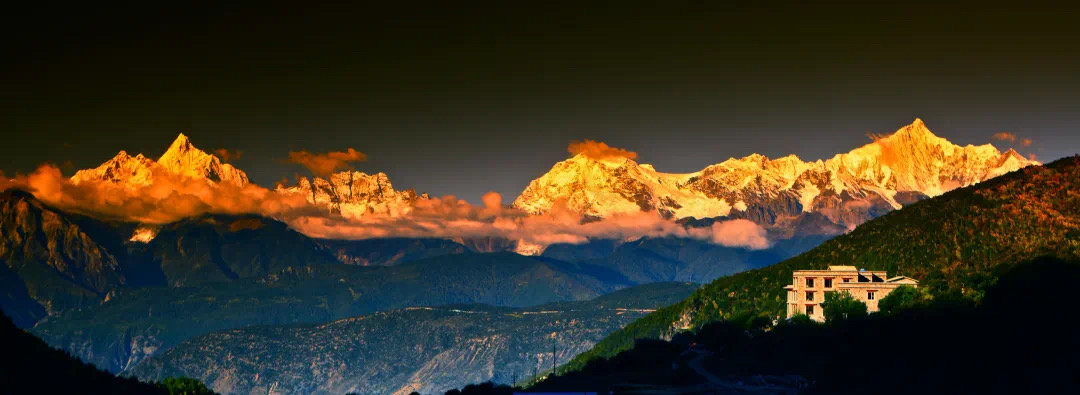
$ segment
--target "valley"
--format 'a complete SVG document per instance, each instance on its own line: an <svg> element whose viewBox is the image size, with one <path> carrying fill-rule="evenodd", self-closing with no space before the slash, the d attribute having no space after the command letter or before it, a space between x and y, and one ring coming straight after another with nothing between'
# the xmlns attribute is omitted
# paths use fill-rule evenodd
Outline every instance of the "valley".
<svg viewBox="0 0 1080 395"><path fill-rule="evenodd" d="M526 376L521 350L541 345L544 333L564 333L565 348L559 356L572 369L593 358L625 349L636 336L662 336L739 313L709 305L685 311L674 295L690 289L677 287L659 293L668 282L723 283L804 258L836 242L866 232L860 224L881 222L922 207L926 200L956 187L995 185L993 177L1033 164L1012 152L1000 153L990 145L959 147L935 136L918 120L892 135L828 161L802 162L793 157L772 160L758 155L714 165L696 174L663 174L627 158L594 158L578 153L532 183L509 207L468 208L497 224L506 215L521 223L569 215L584 226L623 227L624 216L658 215L667 230L615 238L598 236L579 242L538 244L503 236L324 238L303 233L311 212L334 221L369 221L373 225L398 222L446 203L410 190L395 190L386 175L351 172L301 179L295 186L264 190L250 183L242 171L197 148L182 134L157 161L123 152L99 167L77 172L72 187L118 188L130 195L183 181L213 195L239 192L299 206L271 214L216 212L209 200L208 212L165 222L98 216L64 198L49 203L34 194L8 188L0 197L5 232L0 256L7 264L0 279L9 286L2 300L5 313L42 339L108 371L156 380L175 375L194 376L220 392L231 393L284 389L288 392L442 391L476 381L510 382L510 378L491 366L513 366ZM767 245L732 244L716 235L732 223L756 226ZM311 371L291 366L312 352L327 358ZM393 345L415 347L417 354L405 356L384 352ZM223 358L214 352L246 348L250 356ZM626 298L618 307L595 304L610 297ZM304 343L317 338L347 353ZM673 317L670 325L655 327L658 317ZM448 333L446 338L424 338L429 331ZM372 346L356 350L355 340ZM359 359L376 365L345 363ZM360 332L377 337L363 341Z"/></svg>

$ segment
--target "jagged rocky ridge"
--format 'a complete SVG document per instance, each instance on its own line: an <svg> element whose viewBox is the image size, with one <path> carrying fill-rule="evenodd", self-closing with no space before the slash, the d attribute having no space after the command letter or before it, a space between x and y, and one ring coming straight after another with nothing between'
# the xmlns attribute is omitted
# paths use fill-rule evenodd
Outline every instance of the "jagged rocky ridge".
<svg viewBox="0 0 1080 395"><path fill-rule="evenodd" d="M299 194L305 196L309 203L327 207L333 212L349 217L356 217L374 213L393 216L403 215L409 211L417 199L428 199L426 194L419 195L412 189L398 191L394 189L387 175L381 172L370 175L356 171L346 171L333 174L327 179L316 177L310 179L301 176L296 185L290 187L278 186L274 191L285 194Z"/></svg>
<svg viewBox="0 0 1080 395"><path fill-rule="evenodd" d="M19 325L27 327L47 315L96 303L104 298L109 290L128 284L122 259L109 249L107 237L99 237L105 242L99 242L97 237L103 233L94 231L105 226L94 227L94 220L65 214L44 204L28 193L16 190L0 191L0 283L4 284L3 310Z"/></svg>
<svg viewBox="0 0 1080 395"><path fill-rule="evenodd" d="M157 237L145 243L128 241L128 237L139 224L106 221L58 210L42 202L29 193L17 189L0 192L0 283L5 285L0 307L21 326L32 326L42 318L104 303L119 289L164 286L186 286L217 282L229 282L314 263L338 263L329 250L280 222L252 215L241 216L205 215L186 219L161 226Z"/></svg>
<svg viewBox="0 0 1080 395"><path fill-rule="evenodd" d="M630 159L596 159L580 154L557 164L546 174L532 182L512 204L533 214L547 212L558 206L592 217L605 217L620 213L654 211L667 218L702 218L723 217L746 218L764 225L784 225L807 213L816 213L842 229L850 229L867 220L925 197L934 197L954 188L973 184L1036 163L1024 158L1012 150L1002 153L991 145L961 147L935 135L917 118L912 124L862 147L826 160L805 162L793 155L773 160L757 154L712 165L696 173L676 174L658 172L650 165L638 163Z"/></svg>
<svg viewBox="0 0 1080 395"><path fill-rule="evenodd" d="M1074 261L1080 258L1080 188L1080 156L1061 159L1043 166L1031 166L989 181L951 191L935 198L925 200L865 223L850 233L834 238L807 252L773 265L719 278L697 290L690 298L662 309L612 334L570 365L579 369L589 359L610 357L632 346L637 338L666 338L679 331L700 328L710 321L729 320L744 315L757 315L772 319L784 319L787 294L783 286L791 282L791 273L796 270L823 269L830 265L845 264L919 279L919 287L939 299L981 301L1002 273L1023 262L1047 255Z"/></svg>
<svg viewBox="0 0 1080 395"><path fill-rule="evenodd" d="M96 168L77 171L70 180L76 183L95 181L105 181L133 187L150 185L155 178L167 175L205 180L215 183L226 183L237 186L243 186L249 183L246 173L222 161L219 157L205 152L195 147L186 135L181 133L157 161L153 161L142 154L131 156L125 151L121 151L114 157Z"/></svg>
<svg viewBox="0 0 1080 395"><path fill-rule="evenodd" d="M739 159L732 158L693 173L679 174L657 172L652 166L621 158L596 159L580 154L556 164L550 171L534 181L513 201L513 206L533 214L545 213L559 206L592 218L650 210L671 219L744 218L774 228L774 236L782 236L796 226L814 221L819 225L809 230L821 234L835 234L851 229L865 221L918 200L939 195L953 188L970 185L1036 163L1011 150L1001 152L990 144L959 146L933 134L918 118L913 123L854 150L823 160L806 162L793 155L775 159L756 154ZM344 171L324 177L301 177L294 186L278 185L276 193L303 195L308 201L341 215L353 217L376 213L393 216L407 215L417 200L428 197L411 189L396 190L385 173L368 174L356 171ZM162 173L240 185L248 184L246 173L194 147L182 133L156 162L140 154L133 157L124 151L95 169L80 170L71 178L75 182L101 180L129 185L145 185ZM812 212L812 219L802 218Z"/></svg>

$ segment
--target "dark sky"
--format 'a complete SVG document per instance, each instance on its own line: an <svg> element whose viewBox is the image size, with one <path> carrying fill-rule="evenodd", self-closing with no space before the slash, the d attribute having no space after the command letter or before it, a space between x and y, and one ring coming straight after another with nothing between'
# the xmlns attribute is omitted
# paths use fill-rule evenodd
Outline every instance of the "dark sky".
<svg viewBox="0 0 1080 395"><path fill-rule="evenodd" d="M825 158L868 142L867 133L889 133L920 116L935 133L959 144L989 142L993 132L1007 131L1035 142L1020 151L1046 160L1080 152L1080 14L1071 10L998 8L906 2L889 7L748 7L736 2L657 8L556 6L544 1L522 8L452 4L394 9L357 6L304 8L263 4L255 8L215 5L193 10L162 6L5 10L3 50L0 168L8 174L29 170L46 161L82 168L95 166L122 149L157 157L180 131L202 149L228 148L245 152L235 164L263 186L305 170L282 161L290 150L328 151L352 147L370 155L358 170L388 172L396 187L459 196L476 202L485 191L495 190L511 201L529 182L565 156L568 141L589 138L630 149L661 171L684 172L755 152L774 157L794 153L805 159Z"/></svg>

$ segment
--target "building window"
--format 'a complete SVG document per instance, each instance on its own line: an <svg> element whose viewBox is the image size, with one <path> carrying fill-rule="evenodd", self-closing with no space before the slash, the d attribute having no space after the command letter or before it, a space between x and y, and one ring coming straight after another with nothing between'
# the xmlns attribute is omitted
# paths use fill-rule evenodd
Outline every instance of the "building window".
<svg viewBox="0 0 1080 395"><path fill-rule="evenodd" d="M806 287L814 287L814 279L812 278L807 278L806 281Z"/></svg>
<svg viewBox="0 0 1080 395"><path fill-rule="evenodd" d="M824 279L824 287L827 288L831 288L832 286L832 280L831 278L828 278Z"/></svg>
<svg viewBox="0 0 1080 395"><path fill-rule="evenodd" d="M850 282L850 278L843 278L843 282L845 283L849 283Z"/></svg>
<svg viewBox="0 0 1080 395"><path fill-rule="evenodd" d="M875 298L875 291L867 291L867 300L874 300Z"/></svg>
<svg viewBox="0 0 1080 395"><path fill-rule="evenodd" d="M814 292L806 292L806 300L809 301L813 301L814 299Z"/></svg>
<svg viewBox="0 0 1080 395"><path fill-rule="evenodd" d="M813 315L814 313L814 306L812 305L807 305L806 308L806 314L809 315Z"/></svg>

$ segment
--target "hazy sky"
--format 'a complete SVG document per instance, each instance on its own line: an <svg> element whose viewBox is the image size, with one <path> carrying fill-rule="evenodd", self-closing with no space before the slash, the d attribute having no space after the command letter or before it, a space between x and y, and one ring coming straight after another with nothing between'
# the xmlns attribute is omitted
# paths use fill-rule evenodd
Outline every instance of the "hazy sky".
<svg viewBox="0 0 1080 395"><path fill-rule="evenodd" d="M638 152L641 160L662 171L683 172L755 152L774 157L794 153L805 159L825 158L868 142L866 133L889 133L920 116L935 133L959 144L991 142L990 135L1004 130L1035 142L1019 151L1047 160L1080 152L1080 14L1067 10L1028 10L906 2L891 7L749 8L730 2L679 8L586 8L539 2L528 8L454 5L394 9L276 6L181 9L157 5L120 9L11 10L4 22L3 100L0 169L7 173L30 170L42 162L71 163L64 171L95 166L123 149L157 158L180 131L201 148L241 150L245 155L232 162L264 186L306 170L283 161L290 150L328 151L353 147L371 158L356 167L363 172L386 171L396 186L440 195L454 194L474 202L489 189L510 199L557 161L565 158L570 140L595 139Z"/></svg>

